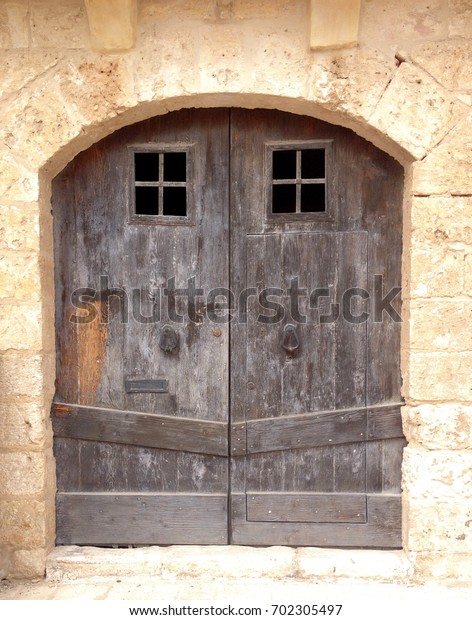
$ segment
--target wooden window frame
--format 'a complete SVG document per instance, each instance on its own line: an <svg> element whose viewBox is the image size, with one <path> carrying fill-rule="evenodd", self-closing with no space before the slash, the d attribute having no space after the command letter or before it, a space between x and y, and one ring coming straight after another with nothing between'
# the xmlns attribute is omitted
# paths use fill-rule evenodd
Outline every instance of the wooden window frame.
<svg viewBox="0 0 472 620"><path fill-rule="evenodd" d="M128 224L193 226L195 217L193 182L194 158L194 143L151 143L143 145L128 145L128 158L129 162L128 169ZM135 189L139 186L146 186L145 182L136 182L135 165L135 153L161 154L172 153L182 153L186 152L186 179L185 183L186 193L186 216L140 214L136 213L136 196ZM157 182L150 182L149 186L160 187L172 187L174 183L161 180ZM178 186L182 187L182 181Z"/></svg>
<svg viewBox="0 0 472 620"><path fill-rule="evenodd" d="M296 142L280 141L265 142L264 163L264 188L265 210L267 220L271 222L325 222L334 220L333 189L333 176L334 172L333 159L333 140L309 140ZM325 178L318 181L324 184L325 190L325 210L318 212L272 213L272 192L273 184L283 185L285 180L278 178L274 184L273 174L273 152L282 150L301 151L316 149L325 149ZM298 178L286 180L300 188L304 179Z"/></svg>

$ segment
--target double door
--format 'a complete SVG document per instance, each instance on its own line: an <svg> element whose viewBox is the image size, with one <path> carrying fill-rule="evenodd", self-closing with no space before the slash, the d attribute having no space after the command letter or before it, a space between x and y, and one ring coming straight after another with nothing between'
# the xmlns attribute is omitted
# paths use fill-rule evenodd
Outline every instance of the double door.
<svg viewBox="0 0 472 620"><path fill-rule="evenodd" d="M400 421L399 312L402 170L396 162L348 130L305 117L260 110L211 109L174 112L120 130L78 155L54 181L53 206L55 232L57 377L52 413L57 471L57 544L127 545L142 544L224 544L401 547L400 472L404 441Z"/></svg>

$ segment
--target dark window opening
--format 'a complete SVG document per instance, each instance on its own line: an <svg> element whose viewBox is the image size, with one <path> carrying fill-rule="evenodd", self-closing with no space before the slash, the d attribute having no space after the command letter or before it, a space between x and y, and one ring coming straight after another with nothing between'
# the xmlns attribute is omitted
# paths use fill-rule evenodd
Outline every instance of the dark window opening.
<svg viewBox="0 0 472 620"><path fill-rule="evenodd" d="M308 148L271 148L272 153L271 186L271 202L270 213L278 214L326 213L327 196L326 187L326 147Z"/></svg>
<svg viewBox="0 0 472 620"><path fill-rule="evenodd" d="M159 180L159 153L135 153L135 181L142 182L151 182Z"/></svg>
<svg viewBox="0 0 472 620"><path fill-rule="evenodd" d="M134 152L134 183L135 189L134 196L135 200L134 209L135 215L143 216L177 217L181 218L187 217L187 151L166 152Z"/></svg>
<svg viewBox="0 0 472 620"><path fill-rule="evenodd" d="M296 179L296 155L298 153L294 150L273 150L273 179L281 180L284 179Z"/></svg>
<svg viewBox="0 0 472 620"><path fill-rule="evenodd" d="M170 152L164 154L164 181L171 182L186 182L186 152L178 152L174 153Z"/></svg>
<svg viewBox="0 0 472 620"><path fill-rule="evenodd" d="M156 187L141 187L139 186L135 188L135 193L136 215L159 215L159 189Z"/></svg>
<svg viewBox="0 0 472 620"><path fill-rule="evenodd" d="M319 149L307 149L301 151L301 179L325 179L325 149L317 148Z"/></svg>
<svg viewBox="0 0 472 620"><path fill-rule="evenodd" d="M163 216L186 216L187 212L186 197L186 187L164 187L163 194Z"/></svg>
<svg viewBox="0 0 472 620"><path fill-rule="evenodd" d="M273 185L272 204L272 213L296 213L296 185Z"/></svg>
<svg viewBox="0 0 472 620"><path fill-rule="evenodd" d="M325 184L305 184L301 186L300 209L301 212L325 212Z"/></svg>

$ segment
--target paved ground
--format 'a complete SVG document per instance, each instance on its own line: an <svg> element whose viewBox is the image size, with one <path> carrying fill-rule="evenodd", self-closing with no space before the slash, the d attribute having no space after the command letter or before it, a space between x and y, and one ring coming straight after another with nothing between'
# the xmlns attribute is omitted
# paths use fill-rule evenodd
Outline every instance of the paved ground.
<svg viewBox="0 0 472 620"><path fill-rule="evenodd" d="M127 600L176 602L181 601L202 601L207 600L230 603L258 604L270 608L272 604L302 603L307 604L342 604L353 613L363 611L381 612L382 617L396 617L402 611L418 607L424 612L428 611L427 618L472 617L472 587L412 586L390 584L350 582L327 583L290 580L244 579L225 579L215 580L179 579L167 580L157 577L141 580L134 578L127 579L122 577L101 581L86 579L70 583L41 580L33 582L21 581L4 581L0 583L0 600L94 600L123 601ZM369 612L362 615L346 615L343 617L370 617ZM390 610L392 615L385 614Z"/></svg>

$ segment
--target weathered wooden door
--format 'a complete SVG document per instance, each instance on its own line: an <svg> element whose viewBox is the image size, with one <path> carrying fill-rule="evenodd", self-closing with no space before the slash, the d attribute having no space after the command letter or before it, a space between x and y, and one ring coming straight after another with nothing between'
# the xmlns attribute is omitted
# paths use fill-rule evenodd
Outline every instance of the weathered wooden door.
<svg viewBox="0 0 472 620"><path fill-rule="evenodd" d="M54 183L53 200L56 248L57 388L53 411L57 468L57 539L59 544L271 544L378 547L400 547L400 467L403 444L399 411L400 397L398 298L394 289L400 282L402 170L398 164L350 131L308 118L270 111L189 110L158 117L118 131L75 158Z"/></svg>

